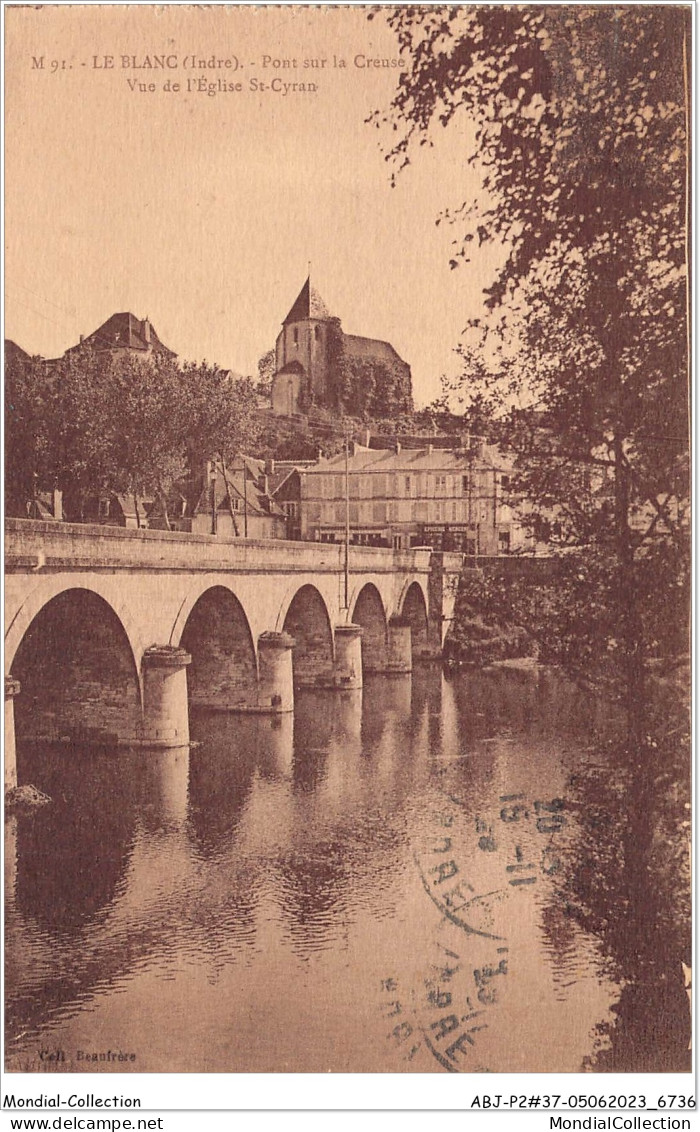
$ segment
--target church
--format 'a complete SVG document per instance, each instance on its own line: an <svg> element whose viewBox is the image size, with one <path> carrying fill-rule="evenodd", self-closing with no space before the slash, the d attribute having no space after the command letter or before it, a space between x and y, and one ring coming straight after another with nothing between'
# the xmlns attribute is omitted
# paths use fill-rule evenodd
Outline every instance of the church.
<svg viewBox="0 0 700 1132"><path fill-rule="evenodd" d="M273 414L284 416L305 414L313 407L345 412L349 415L383 417L412 412L411 369L389 342L344 333L339 319L331 315L308 276L286 317L276 342L275 365L271 396Z"/></svg>

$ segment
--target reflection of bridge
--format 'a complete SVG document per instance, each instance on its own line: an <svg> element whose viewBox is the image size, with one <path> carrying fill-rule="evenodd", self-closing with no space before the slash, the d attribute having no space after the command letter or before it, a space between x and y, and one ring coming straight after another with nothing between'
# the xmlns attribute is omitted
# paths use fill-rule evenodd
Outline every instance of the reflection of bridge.
<svg viewBox="0 0 700 1132"><path fill-rule="evenodd" d="M348 608L344 607L343 547L331 544L258 541L23 520L6 521L6 781L15 782L14 730L24 739L175 748L189 743L188 704L229 711L278 713L293 710L295 687L360 688L364 671L408 673L415 658L439 654L452 611L462 555L351 547Z"/></svg>

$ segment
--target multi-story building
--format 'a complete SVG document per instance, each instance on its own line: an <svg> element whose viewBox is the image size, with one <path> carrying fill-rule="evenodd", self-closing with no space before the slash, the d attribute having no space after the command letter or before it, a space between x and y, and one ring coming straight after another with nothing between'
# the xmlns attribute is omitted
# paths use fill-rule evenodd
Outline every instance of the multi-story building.
<svg viewBox="0 0 700 1132"><path fill-rule="evenodd" d="M510 471L498 449L479 443L466 448L447 450L437 448L373 450L355 446L346 463L343 452L300 472L300 532L303 539L337 542L345 539L347 491L351 543L404 548L421 545L458 550L477 556L490 556L528 549L528 540L509 501Z"/></svg>

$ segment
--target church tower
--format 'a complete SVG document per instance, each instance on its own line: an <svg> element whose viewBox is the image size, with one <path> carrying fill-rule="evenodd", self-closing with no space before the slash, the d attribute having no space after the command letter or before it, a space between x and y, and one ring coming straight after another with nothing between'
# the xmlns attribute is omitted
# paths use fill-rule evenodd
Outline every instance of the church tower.
<svg viewBox="0 0 700 1132"><path fill-rule="evenodd" d="M384 340L343 333L340 320L330 314L323 300L312 284L309 275L284 321L276 342L275 365L271 398L273 414L284 416L305 415L313 405L332 411L344 411L351 415L384 418L412 412L411 369L390 343Z"/></svg>
<svg viewBox="0 0 700 1132"><path fill-rule="evenodd" d="M326 403L330 396L328 355L329 331L332 318L323 300L312 284L309 275L286 317L276 343L276 370L272 386L272 407L275 414L288 415L305 411L311 403Z"/></svg>

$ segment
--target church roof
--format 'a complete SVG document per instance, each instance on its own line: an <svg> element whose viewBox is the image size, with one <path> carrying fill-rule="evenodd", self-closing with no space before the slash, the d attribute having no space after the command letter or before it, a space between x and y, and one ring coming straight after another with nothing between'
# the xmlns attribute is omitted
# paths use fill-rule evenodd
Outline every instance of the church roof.
<svg viewBox="0 0 700 1132"><path fill-rule="evenodd" d="M344 342L347 352L352 355L370 360L383 360L387 361L398 360L407 365L392 345L386 341L354 335L343 334Z"/></svg>
<svg viewBox="0 0 700 1132"><path fill-rule="evenodd" d="M308 276L291 309L284 320L284 324L311 319L327 320L332 317L317 290L312 285Z"/></svg>

